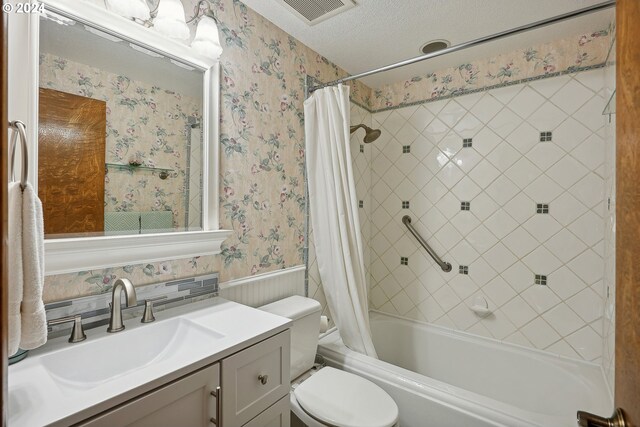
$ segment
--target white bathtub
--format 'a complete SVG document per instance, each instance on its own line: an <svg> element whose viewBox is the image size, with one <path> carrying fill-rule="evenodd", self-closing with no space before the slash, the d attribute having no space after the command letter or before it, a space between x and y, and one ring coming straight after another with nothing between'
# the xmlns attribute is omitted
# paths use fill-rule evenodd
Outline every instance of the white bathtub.
<svg viewBox="0 0 640 427"><path fill-rule="evenodd" d="M373 338L380 360L373 359L350 350L344 346L336 330L320 339L319 353L325 357L327 364L368 378L382 387L395 399L399 407L401 427L455 427L514 426L576 427L575 415L577 410L586 410L603 416L612 413L612 402L599 365L551 355L543 352L430 325L423 324L376 312L371 312L371 323Z"/></svg>

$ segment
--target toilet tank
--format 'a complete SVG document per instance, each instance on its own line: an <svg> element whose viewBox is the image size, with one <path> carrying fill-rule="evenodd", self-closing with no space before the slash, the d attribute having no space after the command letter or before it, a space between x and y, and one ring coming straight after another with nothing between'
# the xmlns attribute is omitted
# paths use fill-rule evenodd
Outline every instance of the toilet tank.
<svg viewBox="0 0 640 427"><path fill-rule="evenodd" d="M312 367L314 362L318 343L320 326L321 306L316 300L299 296L292 296L258 308L270 313L291 319L293 324L291 328L291 361L290 374L292 380L303 374Z"/></svg>

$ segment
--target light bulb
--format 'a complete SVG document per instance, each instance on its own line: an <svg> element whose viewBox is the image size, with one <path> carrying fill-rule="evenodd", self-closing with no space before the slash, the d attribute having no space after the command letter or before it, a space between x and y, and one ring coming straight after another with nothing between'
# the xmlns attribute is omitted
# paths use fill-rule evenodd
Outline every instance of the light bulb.
<svg viewBox="0 0 640 427"><path fill-rule="evenodd" d="M216 60L220 56L223 50L220 44L218 29L215 20L206 16L202 16L197 26L195 37L190 46L197 52L203 55L214 57Z"/></svg>
<svg viewBox="0 0 640 427"><path fill-rule="evenodd" d="M153 22L154 24L154 29L168 37L181 40L187 40L190 36L190 32L186 22L184 8L179 0L160 0L157 15Z"/></svg>

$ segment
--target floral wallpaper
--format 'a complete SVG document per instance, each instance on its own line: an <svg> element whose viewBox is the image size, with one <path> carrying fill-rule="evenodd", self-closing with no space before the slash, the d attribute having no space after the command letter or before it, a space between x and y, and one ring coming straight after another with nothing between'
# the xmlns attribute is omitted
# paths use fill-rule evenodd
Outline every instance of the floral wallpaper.
<svg viewBox="0 0 640 427"><path fill-rule="evenodd" d="M186 204L185 195L186 181L190 178L187 173L187 160L188 138L187 121L190 117L197 120L201 117L202 101L173 91L102 70L88 65L82 64L49 54L40 54L40 86L107 102L106 163L128 164L131 159L141 161L143 166L173 169L168 178L161 181L157 172L145 171L132 171L107 167L105 178L105 212L129 212L172 211L174 227L184 229ZM189 187L199 187L199 181Z"/></svg>
<svg viewBox="0 0 640 427"><path fill-rule="evenodd" d="M222 57L221 107L220 226L235 232L223 245L220 255L50 276L45 279L45 298L47 302L109 291L113 278L123 276L132 278L135 286L219 270L221 282L302 264L305 241L304 228L304 149L303 116L304 79L308 74L323 82L345 76L345 72L250 9L238 0L207 0L218 19L223 52ZM462 93L466 91L604 62L610 31L604 30L575 38L571 38L463 65L374 90L358 82L351 84L352 102L375 110ZM188 19L194 15L198 0L183 0Z"/></svg>
<svg viewBox="0 0 640 427"><path fill-rule="evenodd" d="M222 228L231 229L235 232L223 245L221 255L121 267L50 276L45 279L44 300L50 302L109 291L115 277L130 277L136 286L216 271L220 271L220 280L225 281L302 264L304 243L304 152L303 113L304 81L307 74L325 82L347 75L344 71L284 32L237 0L208 0L218 20L221 40L224 50L221 59L222 66L220 136L221 155L220 182L220 219ZM352 87L352 97L358 103L368 105L371 89L356 82ZM198 0L183 0L188 19L195 14Z"/></svg>
<svg viewBox="0 0 640 427"><path fill-rule="evenodd" d="M554 73L569 72L586 67L604 64L614 30L609 28L558 40L544 44L510 52L491 58L464 63L458 66L415 77L405 81L374 89L369 106L372 111L402 106L408 104L451 96L461 95L468 92L529 78L554 75Z"/></svg>

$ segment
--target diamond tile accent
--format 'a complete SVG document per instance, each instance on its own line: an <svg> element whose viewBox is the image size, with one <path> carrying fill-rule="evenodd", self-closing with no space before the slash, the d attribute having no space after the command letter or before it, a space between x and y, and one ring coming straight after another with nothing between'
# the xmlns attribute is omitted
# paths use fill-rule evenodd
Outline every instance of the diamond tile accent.
<svg viewBox="0 0 640 427"><path fill-rule="evenodd" d="M596 74L581 73L532 81L527 83L375 114L371 120L384 131L379 140L362 154L354 155L358 199L365 202L360 216L367 215L368 237L363 240L369 252L370 305L378 310L531 347L567 356L595 360L602 355L603 339L596 330L604 309L602 284L607 246L603 216L607 212L605 200L615 194L609 191L606 166L604 120L600 114L604 103ZM403 209L410 210L415 226L444 259L454 265L454 273L443 273L400 223ZM494 315L480 320L468 308L479 294L488 300ZM353 118L366 123L367 116L363 109Z"/></svg>
<svg viewBox="0 0 640 427"><path fill-rule="evenodd" d="M539 285L543 285L546 286L547 284L547 276L545 275L540 275L536 274L535 277L535 284Z"/></svg>
<svg viewBox="0 0 640 427"><path fill-rule="evenodd" d="M540 136L539 141L542 142L548 142L552 141L552 132L550 131L546 131L544 132L540 132Z"/></svg>
<svg viewBox="0 0 640 427"><path fill-rule="evenodd" d="M549 204L539 203L536 206L536 213L539 214L549 214Z"/></svg>

